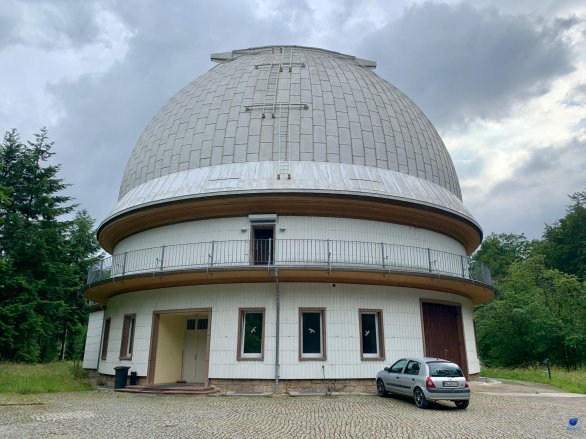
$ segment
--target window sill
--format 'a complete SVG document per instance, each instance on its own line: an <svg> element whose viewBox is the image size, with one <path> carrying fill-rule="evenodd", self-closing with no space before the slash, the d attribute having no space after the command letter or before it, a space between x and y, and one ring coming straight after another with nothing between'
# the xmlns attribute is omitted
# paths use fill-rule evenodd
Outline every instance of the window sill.
<svg viewBox="0 0 586 439"><path fill-rule="evenodd" d="M256 357L243 357L239 356L238 358L237 356L237 361L264 361L264 356Z"/></svg>
<svg viewBox="0 0 586 439"><path fill-rule="evenodd" d="M299 361L326 361L326 357L325 356L319 357L309 357L301 356L300 358L299 356Z"/></svg>
<svg viewBox="0 0 586 439"><path fill-rule="evenodd" d="M132 356L128 356L130 357L119 357L119 360L122 361L130 361L132 360Z"/></svg>
<svg viewBox="0 0 586 439"><path fill-rule="evenodd" d="M385 357L384 356L382 357L361 357L361 361L385 361Z"/></svg>

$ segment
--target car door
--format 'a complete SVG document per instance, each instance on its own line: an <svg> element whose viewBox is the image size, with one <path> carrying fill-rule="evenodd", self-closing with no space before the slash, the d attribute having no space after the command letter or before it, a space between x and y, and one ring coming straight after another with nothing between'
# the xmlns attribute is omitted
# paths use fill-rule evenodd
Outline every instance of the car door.
<svg viewBox="0 0 586 439"><path fill-rule="evenodd" d="M409 360L405 366L404 371L399 380L402 387L406 393L412 394L414 388L416 384L421 368L421 363L417 361L413 360Z"/></svg>
<svg viewBox="0 0 586 439"><path fill-rule="evenodd" d="M403 370L408 360L406 359L400 359L391 366L386 376L385 385L386 389L391 392L405 394L405 390L402 386L401 379Z"/></svg>

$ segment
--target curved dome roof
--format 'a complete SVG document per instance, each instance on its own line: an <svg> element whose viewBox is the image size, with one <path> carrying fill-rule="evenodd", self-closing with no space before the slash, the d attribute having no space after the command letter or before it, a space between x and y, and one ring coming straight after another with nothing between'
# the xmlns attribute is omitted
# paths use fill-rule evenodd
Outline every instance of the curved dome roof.
<svg viewBox="0 0 586 439"><path fill-rule="evenodd" d="M458 239L470 253L480 244L482 230L462 202L458 179L447 149L433 126L417 106L399 90L373 73L374 62L321 49L293 46L270 46L211 55L218 65L182 89L158 112L139 138L128 162L121 185L117 204L100 226L98 236L103 247L110 252L119 240L145 229L181 221L270 211L284 215L335 215L396 222L439 231Z"/></svg>
<svg viewBox="0 0 586 439"><path fill-rule="evenodd" d="M453 209L452 204L460 205L455 210L469 216L461 205L461 192L453 164L445 146L433 126L417 106L405 94L372 72L375 63L350 56L319 49L293 46L276 46L235 51L211 56L219 64L202 76L190 83L169 100L148 125L138 140L127 165L121 185L119 197L121 204L112 213L137 205L138 200L128 200L129 192L145 192L144 188L168 184L161 177L197 170L225 165L233 170L228 173L241 172L248 167L237 164L249 164L248 168L266 162L279 162L275 172L291 172L296 162L311 162L309 168L319 163L331 164L326 168L344 167L353 169L376 168L368 173L402 174L411 182L423 181L424 190L436 192L436 184L459 199L441 205Z"/></svg>

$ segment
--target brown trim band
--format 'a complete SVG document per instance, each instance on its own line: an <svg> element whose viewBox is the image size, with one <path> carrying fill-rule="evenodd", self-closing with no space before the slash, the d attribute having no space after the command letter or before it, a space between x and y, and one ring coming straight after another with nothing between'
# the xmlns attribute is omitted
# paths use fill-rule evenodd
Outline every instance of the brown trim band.
<svg viewBox="0 0 586 439"><path fill-rule="evenodd" d="M485 303L495 298L495 292L490 286L465 279L441 276L423 273L384 272L341 270L312 270L305 267L297 268L279 268L279 282L306 282L381 285L415 288L453 293L468 298L475 304ZM265 268L247 269L220 270L212 272L200 271L189 271L162 273L149 273L115 278L95 284L86 288L84 293L87 298L97 303L106 304L110 297L130 292L180 286L214 284L274 282L274 274Z"/></svg>
<svg viewBox="0 0 586 439"><path fill-rule="evenodd" d="M102 247L111 254L118 242L127 237L142 231L166 225L190 221L226 217L245 216L250 214L271 212L279 215L320 216L362 219L401 224L433 230L452 237L461 243L469 254L477 248L482 239L482 231L477 224L463 216L435 207L413 202L363 196L316 194L273 193L263 194L226 195L168 202L135 209L118 215L102 224L98 231L98 238Z"/></svg>

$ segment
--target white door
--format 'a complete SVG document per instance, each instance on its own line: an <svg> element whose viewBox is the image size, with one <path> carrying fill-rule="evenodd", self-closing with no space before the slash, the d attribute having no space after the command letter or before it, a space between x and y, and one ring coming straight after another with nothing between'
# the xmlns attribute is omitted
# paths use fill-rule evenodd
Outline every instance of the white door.
<svg viewBox="0 0 586 439"><path fill-rule="evenodd" d="M198 319L198 321L190 324L189 319L185 332L183 356L183 361L182 380L189 383L205 383L207 339L207 319Z"/></svg>
<svg viewBox="0 0 586 439"><path fill-rule="evenodd" d="M204 383L206 376L206 361L207 339L207 329L199 329L195 331L196 333L196 353L195 376L195 383Z"/></svg>

